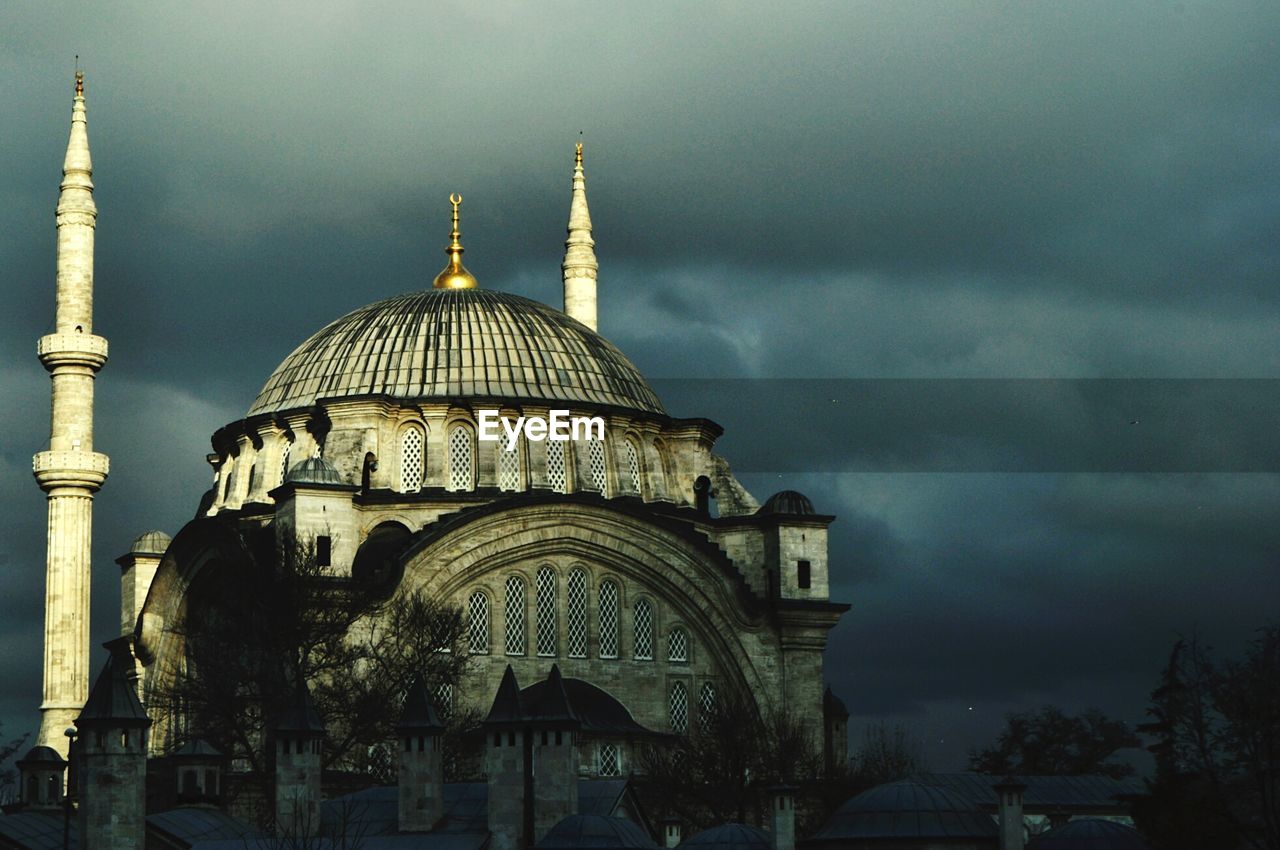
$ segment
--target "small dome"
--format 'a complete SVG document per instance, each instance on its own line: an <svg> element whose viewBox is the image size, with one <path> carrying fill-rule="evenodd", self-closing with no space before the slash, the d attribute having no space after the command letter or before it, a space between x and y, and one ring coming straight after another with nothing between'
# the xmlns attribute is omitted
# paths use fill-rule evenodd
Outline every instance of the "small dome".
<svg viewBox="0 0 1280 850"><path fill-rule="evenodd" d="M1038 836L1029 843L1028 850L1148 850L1148 844L1135 829L1116 822L1093 818L1084 818L1071 821Z"/></svg>
<svg viewBox="0 0 1280 850"><path fill-rule="evenodd" d="M877 786L853 797L838 809L811 841L817 846L826 843L845 844L855 840L924 838L937 839L990 839L993 843L998 836L997 824L989 815L981 813L970 803L942 787L911 781L901 781Z"/></svg>
<svg viewBox="0 0 1280 850"><path fill-rule="evenodd" d="M137 537L133 542L129 550L129 554L144 554L163 555L172 541L171 537L163 531L151 530Z"/></svg>
<svg viewBox="0 0 1280 850"><path fill-rule="evenodd" d="M816 513L810 499L801 493L793 490L785 490L774 494L757 510L757 514L764 515L771 514L794 515L812 515Z"/></svg>
<svg viewBox="0 0 1280 850"><path fill-rule="evenodd" d="M772 840L769 834L759 829L740 823L727 823L704 830L681 843L680 848L698 848L698 850L772 850Z"/></svg>
<svg viewBox="0 0 1280 850"><path fill-rule="evenodd" d="M312 457L306 459L290 468L285 477L285 483L342 485L346 483L333 465L321 457Z"/></svg>
<svg viewBox="0 0 1280 850"><path fill-rule="evenodd" d="M60 766L66 763L58 752L50 747L41 745L32 748L16 763L20 766L30 766L43 765Z"/></svg>
<svg viewBox="0 0 1280 850"><path fill-rule="evenodd" d="M540 850L605 850L630 848L656 850L657 846L641 827L626 818L598 815L576 814L567 817L555 824L535 846Z"/></svg>

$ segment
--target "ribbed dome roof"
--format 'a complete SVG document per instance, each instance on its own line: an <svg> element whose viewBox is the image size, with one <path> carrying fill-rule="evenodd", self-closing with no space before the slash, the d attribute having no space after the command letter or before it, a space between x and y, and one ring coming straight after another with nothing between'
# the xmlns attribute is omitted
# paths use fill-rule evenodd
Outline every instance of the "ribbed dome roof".
<svg viewBox="0 0 1280 850"><path fill-rule="evenodd" d="M382 395L405 400L475 397L598 404L661 414L661 403L641 374L616 347L577 321L543 304L511 294L479 289L441 290L413 292L380 301L359 309L326 326L296 348L270 376L248 413L252 415L308 406L323 398Z"/></svg>
<svg viewBox="0 0 1280 850"><path fill-rule="evenodd" d="M837 810L811 841L815 844L863 839L921 838L944 839L971 838L996 840L999 830L992 818L977 811L973 805L942 787L910 781L902 781L877 786L850 799Z"/></svg>
<svg viewBox="0 0 1280 850"><path fill-rule="evenodd" d="M1029 846L1030 850L1147 850L1148 846L1138 831L1119 823L1095 818L1085 818L1070 821L1033 839Z"/></svg>
<svg viewBox="0 0 1280 850"><path fill-rule="evenodd" d="M697 850L772 850L772 841L769 834L757 828L739 823L726 823L705 830L687 839L678 846L682 848L697 848Z"/></svg>
<svg viewBox="0 0 1280 850"><path fill-rule="evenodd" d="M565 818L553 826L535 846L540 850L627 850L639 850L646 847L656 850L657 846L640 826L624 818L600 815L574 814Z"/></svg>
<svg viewBox="0 0 1280 850"><path fill-rule="evenodd" d="M326 460L320 457L311 457L304 460L290 468L285 477L285 483L320 484L341 485L345 483L336 468Z"/></svg>
<svg viewBox="0 0 1280 850"><path fill-rule="evenodd" d="M800 492L792 490L782 490L769 497L763 505L757 510L757 514L811 515L815 514L815 510L810 499Z"/></svg>
<svg viewBox="0 0 1280 850"><path fill-rule="evenodd" d="M134 540L129 550L129 554L162 554L166 552L169 545L172 541L168 534L162 531L152 530L142 534Z"/></svg>

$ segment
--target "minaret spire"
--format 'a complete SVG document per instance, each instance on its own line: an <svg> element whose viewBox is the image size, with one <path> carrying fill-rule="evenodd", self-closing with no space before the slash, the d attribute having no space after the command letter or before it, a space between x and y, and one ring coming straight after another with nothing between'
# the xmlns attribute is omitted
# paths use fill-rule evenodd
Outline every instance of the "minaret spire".
<svg viewBox="0 0 1280 850"><path fill-rule="evenodd" d="M67 739L63 733L81 711L88 694L90 556L93 496L108 475L108 456L93 451L93 404L95 375L107 359L107 340L92 333L94 237L97 212L93 197L92 169L87 130L83 73L77 70L70 133L56 213L57 237L55 332L39 339L37 356L51 375L52 391L50 449L34 455L33 472L48 501L43 700L39 743L67 755Z"/></svg>
<svg viewBox="0 0 1280 850"><path fill-rule="evenodd" d="M562 268L564 287L564 312L592 329L597 331L597 283L598 263L595 255L591 221L587 203L583 165L583 144L579 141L576 146L571 205L567 229L566 249Z"/></svg>

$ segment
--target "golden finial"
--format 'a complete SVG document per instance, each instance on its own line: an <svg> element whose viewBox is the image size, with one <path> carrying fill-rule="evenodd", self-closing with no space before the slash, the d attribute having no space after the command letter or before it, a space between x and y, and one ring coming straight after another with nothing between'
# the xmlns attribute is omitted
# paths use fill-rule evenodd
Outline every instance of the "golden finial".
<svg viewBox="0 0 1280 850"><path fill-rule="evenodd" d="M84 75L82 71L77 70L75 73L75 95L78 97L82 97L84 93Z"/></svg>
<svg viewBox="0 0 1280 850"><path fill-rule="evenodd" d="M576 143L575 162L575 167L582 167L583 161L583 143L580 141Z"/></svg>
<svg viewBox="0 0 1280 850"><path fill-rule="evenodd" d="M469 289L479 287L476 278L462 265L461 256L464 250L460 242L459 215L459 207L463 198L457 194L450 194L449 199L452 206L450 244L444 249L450 258L449 262L434 280L434 289Z"/></svg>

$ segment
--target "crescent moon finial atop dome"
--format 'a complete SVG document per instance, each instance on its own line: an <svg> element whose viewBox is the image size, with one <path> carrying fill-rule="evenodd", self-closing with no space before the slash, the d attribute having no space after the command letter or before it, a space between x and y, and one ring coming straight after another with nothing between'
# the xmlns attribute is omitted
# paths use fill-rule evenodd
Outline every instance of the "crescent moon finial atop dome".
<svg viewBox="0 0 1280 850"><path fill-rule="evenodd" d="M449 263L435 278L433 286L437 289L471 289L478 288L478 283L475 277L463 266L461 258L464 249L460 242L459 217L459 208L463 198L460 194L451 194L449 198L452 208L450 243L444 250L450 258Z"/></svg>

